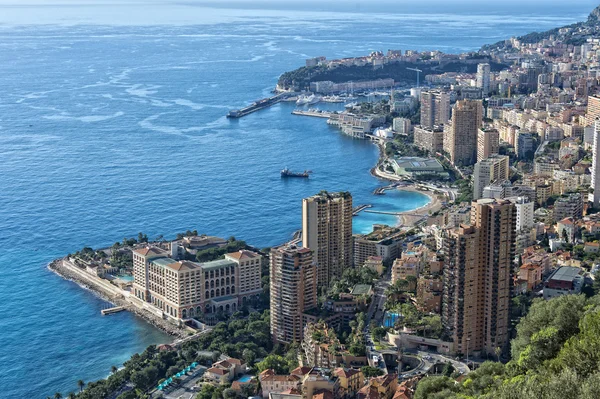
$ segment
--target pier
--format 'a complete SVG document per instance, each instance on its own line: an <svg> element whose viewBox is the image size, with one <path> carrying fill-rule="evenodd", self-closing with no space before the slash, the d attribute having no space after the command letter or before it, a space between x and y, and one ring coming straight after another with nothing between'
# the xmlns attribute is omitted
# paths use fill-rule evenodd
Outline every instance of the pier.
<svg viewBox="0 0 600 399"><path fill-rule="evenodd" d="M292 92L284 92L286 93L281 93L274 96L259 100L246 107L240 109L228 111L227 118L233 118L235 119L240 118L249 114L269 107L297 94L298 93Z"/></svg>
<svg viewBox="0 0 600 399"><path fill-rule="evenodd" d="M361 205L354 208L352 214L354 216L358 215L360 211L367 209L367 208L371 208L373 206L370 204L363 204L365 205Z"/></svg>
<svg viewBox="0 0 600 399"><path fill-rule="evenodd" d="M375 195L381 195L385 194L385 190L390 190L398 187L401 185L398 183L392 183L392 184L385 186L376 188L373 193Z"/></svg>
<svg viewBox="0 0 600 399"><path fill-rule="evenodd" d="M308 116L312 117L325 118L330 118L333 113L324 111L314 110L306 110L308 111L300 110L296 110L292 111L293 116L294 115Z"/></svg>
<svg viewBox="0 0 600 399"><path fill-rule="evenodd" d="M118 306L114 307L100 310L102 315L107 315L120 312L125 310L125 307L121 306Z"/></svg>

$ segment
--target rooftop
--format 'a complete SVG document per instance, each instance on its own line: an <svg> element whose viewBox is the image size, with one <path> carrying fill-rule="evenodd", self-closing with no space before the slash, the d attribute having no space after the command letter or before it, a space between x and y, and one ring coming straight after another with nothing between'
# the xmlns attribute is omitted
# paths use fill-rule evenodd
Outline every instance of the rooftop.
<svg viewBox="0 0 600 399"><path fill-rule="evenodd" d="M230 266L235 266L235 264L233 261L225 259L218 259L220 260L216 260L204 263L201 264L201 268L206 271L207 270L212 270Z"/></svg>
<svg viewBox="0 0 600 399"><path fill-rule="evenodd" d="M442 171L445 169L442 165L437 159L433 158L407 157L399 157L394 160L398 168L400 168L408 171L415 170L421 170L426 169L433 170Z"/></svg>
<svg viewBox="0 0 600 399"><path fill-rule="evenodd" d="M151 263L161 267L166 267L171 264L177 263L177 261L171 258L165 257L160 257L162 258L157 258L152 260Z"/></svg>
<svg viewBox="0 0 600 399"><path fill-rule="evenodd" d="M356 285L355 285L352 291L352 295L363 295L368 294L372 291L372 286L367 284L358 284Z"/></svg>
<svg viewBox="0 0 600 399"><path fill-rule="evenodd" d="M560 267L550 278L550 280L559 281L565 281L572 282L578 278L581 271L581 269L576 267L568 267Z"/></svg>

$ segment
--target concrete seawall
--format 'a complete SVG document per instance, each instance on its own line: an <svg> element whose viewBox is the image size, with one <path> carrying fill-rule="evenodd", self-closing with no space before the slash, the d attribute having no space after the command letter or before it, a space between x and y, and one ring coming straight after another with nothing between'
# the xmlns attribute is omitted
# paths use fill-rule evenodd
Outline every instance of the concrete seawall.
<svg viewBox="0 0 600 399"><path fill-rule="evenodd" d="M98 296L107 301L112 303L116 306L120 306L142 318L154 326L175 337L184 337L188 336L188 331L178 327L172 323L164 319L157 314L146 308L144 303L134 298L130 298L127 292L124 291L105 280L90 274L73 264L65 258L52 261L48 266L51 271L66 279L74 282L80 286L93 292Z"/></svg>

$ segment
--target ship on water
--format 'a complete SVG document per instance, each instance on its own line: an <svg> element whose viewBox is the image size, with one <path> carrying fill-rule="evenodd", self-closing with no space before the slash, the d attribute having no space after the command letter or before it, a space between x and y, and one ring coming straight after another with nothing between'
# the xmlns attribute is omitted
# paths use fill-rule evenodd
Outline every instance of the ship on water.
<svg viewBox="0 0 600 399"><path fill-rule="evenodd" d="M313 171L307 170L303 172L294 172L290 170L287 167L281 170L281 177L284 178L292 177L309 178L309 177L312 172Z"/></svg>

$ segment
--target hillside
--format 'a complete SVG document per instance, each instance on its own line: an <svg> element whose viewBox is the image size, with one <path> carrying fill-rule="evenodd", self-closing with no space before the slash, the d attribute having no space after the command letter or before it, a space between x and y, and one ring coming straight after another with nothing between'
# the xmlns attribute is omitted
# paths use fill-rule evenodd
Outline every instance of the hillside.
<svg viewBox="0 0 600 399"><path fill-rule="evenodd" d="M545 39L549 39L552 35L564 43L575 45L580 45L585 42L587 38L600 34L600 5L590 13L587 20L573 24L555 28L542 32L532 32L516 38L523 43L536 43ZM500 41L493 44L483 46L480 51L484 52L488 52L492 50L509 50L511 46L504 41Z"/></svg>

